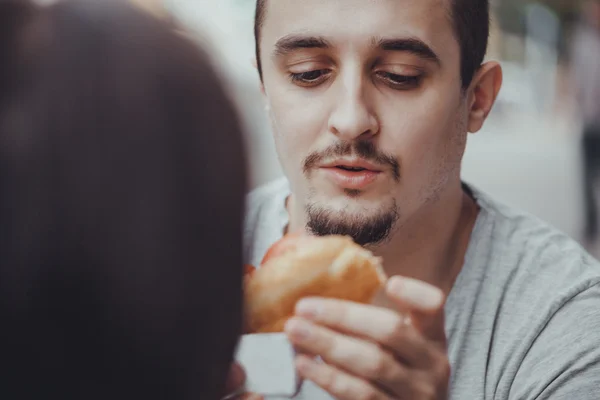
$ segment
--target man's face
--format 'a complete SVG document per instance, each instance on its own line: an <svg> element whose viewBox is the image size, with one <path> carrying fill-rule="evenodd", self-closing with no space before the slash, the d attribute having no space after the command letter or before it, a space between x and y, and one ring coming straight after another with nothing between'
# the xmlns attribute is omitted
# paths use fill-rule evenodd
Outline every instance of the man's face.
<svg viewBox="0 0 600 400"><path fill-rule="evenodd" d="M394 229L425 212L428 205L436 201L450 182L456 184L465 143L467 110L460 83L460 49L451 24L448 0L273 0L268 2L260 43L265 92L268 100L279 159L290 182L296 203L305 209L309 228L316 234L338 233L352 235L360 244L374 244L384 241Z"/></svg>

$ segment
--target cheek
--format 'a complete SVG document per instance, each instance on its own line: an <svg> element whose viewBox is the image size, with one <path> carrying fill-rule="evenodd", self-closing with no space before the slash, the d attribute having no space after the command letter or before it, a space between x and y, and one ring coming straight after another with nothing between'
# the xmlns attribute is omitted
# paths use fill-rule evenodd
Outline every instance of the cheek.
<svg viewBox="0 0 600 400"><path fill-rule="evenodd" d="M285 167L291 164L297 164L307 153L311 145L313 132L305 121L298 117L297 113L290 109L286 108L282 103L277 106L271 108L270 116L276 149L281 163Z"/></svg>
<svg viewBox="0 0 600 400"><path fill-rule="evenodd" d="M315 101L305 101L299 94L292 91L276 90L269 93L270 117L276 148L281 162L285 169L291 172L289 166L297 167L309 153L318 148L318 142L325 125L323 125L324 117L323 107L319 107Z"/></svg>
<svg viewBox="0 0 600 400"><path fill-rule="evenodd" d="M432 182L439 179L439 175L451 169L448 165L453 158L461 158L456 153L461 144L456 144L456 138L461 137L459 119L459 95L454 99L446 94L442 97L436 92L423 93L420 98L411 100L403 99L403 104L396 103L393 109L387 109L391 116L387 125L389 134L382 134L382 148L396 148L401 164L403 185L415 189L422 186L431 186Z"/></svg>

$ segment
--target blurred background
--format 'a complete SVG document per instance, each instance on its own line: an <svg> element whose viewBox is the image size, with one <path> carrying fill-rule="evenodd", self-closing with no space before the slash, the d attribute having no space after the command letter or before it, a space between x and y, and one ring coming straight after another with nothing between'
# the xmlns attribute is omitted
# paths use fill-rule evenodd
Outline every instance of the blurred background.
<svg viewBox="0 0 600 400"><path fill-rule="evenodd" d="M600 20L600 12L595 14L592 4L574 0L493 0L493 25L488 58L501 61L506 77L497 104L484 129L470 138L464 162L464 179L508 204L522 208L540 217L580 241L596 255L600 255L600 247L591 235L585 236L586 222L590 219L585 206L585 167L582 140L586 118L579 103L581 80L597 88L600 82L600 48L599 29L586 30L596 17ZM135 0L158 12L168 10L216 52L215 61L230 85L231 94L246 122L251 163L252 186L256 186L281 176L259 87L257 74L252 64L254 54L253 19L255 0ZM595 104L595 115L600 114L600 104ZM584 77L577 65L586 67ZM586 42L585 51L576 52ZM582 30L592 35L579 35Z"/></svg>

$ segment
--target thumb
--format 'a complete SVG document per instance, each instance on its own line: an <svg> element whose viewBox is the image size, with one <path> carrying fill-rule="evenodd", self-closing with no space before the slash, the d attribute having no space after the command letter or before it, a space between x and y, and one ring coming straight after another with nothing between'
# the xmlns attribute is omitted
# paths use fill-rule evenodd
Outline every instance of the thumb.
<svg viewBox="0 0 600 400"><path fill-rule="evenodd" d="M406 277L395 276L390 278L386 286L386 292L388 296L398 307L401 310L407 311L410 315L412 324L422 335L431 340L442 343L446 343L445 328L445 317L444 313L445 297L443 292L439 289L427 283Z"/></svg>

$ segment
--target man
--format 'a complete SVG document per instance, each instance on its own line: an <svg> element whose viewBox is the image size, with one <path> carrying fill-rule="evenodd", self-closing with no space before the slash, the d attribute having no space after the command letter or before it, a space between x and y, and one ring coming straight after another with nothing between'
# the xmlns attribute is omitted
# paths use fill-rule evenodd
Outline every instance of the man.
<svg viewBox="0 0 600 400"><path fill-rule="evenodd" d="M596 200L594 194L595 175L600 167L600 0L588 0L582 4L582 20L576 30L573 41L572 72L576 95L584 127L582 140L583 146L584 170L585 177L584 182L586 219L585 238L590 246L597 239L598 229L598 217Z"/></svg>
<svg viewBox="0 0 600 400"><path fill-rule="evenodd" d="M312 235L345 234L382 257L390 279L384 292L369 306L310 298L297 304L297 316L286 325L287 335L299 351L296 368L306 381L299 399L553 399L597 399L600 386L600 266L573 241L533 217L500 205L483 193L461 182L460 168L467 135L480 130L493 105L501 85L501 67L495 62L483 63L489 28L489 4L484 0L258 0L256 20L257 63L272 124L276 146L286 178L256 190L250 197L246 226L246 262L258 264L266 249L286 232L305 232Z"/></svg>

